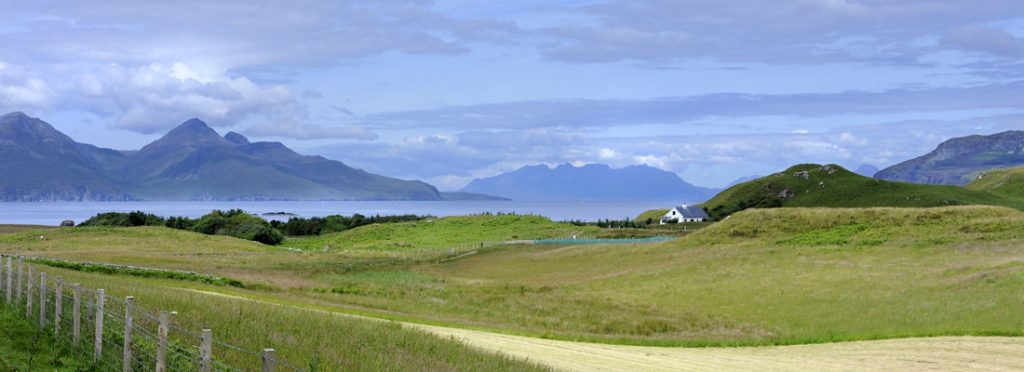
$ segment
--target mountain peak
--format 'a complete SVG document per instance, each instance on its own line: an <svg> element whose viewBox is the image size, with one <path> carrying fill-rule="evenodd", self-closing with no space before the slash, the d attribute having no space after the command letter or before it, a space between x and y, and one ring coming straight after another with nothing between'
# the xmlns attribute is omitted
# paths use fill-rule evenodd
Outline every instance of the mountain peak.
<svg viewBox="0 0 1024 372"><path fill-rule="evenodd" d="M208 142L219 143L225 141L218 133L204 122L197 118L193 118L186 121L165 135L161 140L172 140L176 142Z"/></svg>
<svg viewBox="0 0 1024 372"><path fill-rule="evenodd" d="M231 131L224 135L224 139L234 144L239 145L249 144L250 142L246 137L234 131Z"/></svg>
<svg viewBox="0 0 1024 372"><path fill-rule="evenodd" d="M58 143L62 146L70 147L74 147L75 142L68 137L58 131L47 123L37 118L33 118L22 112L18 111L0 116L0 139L5 139L24 144L31 143L40 143L47 142Z"/></svg>

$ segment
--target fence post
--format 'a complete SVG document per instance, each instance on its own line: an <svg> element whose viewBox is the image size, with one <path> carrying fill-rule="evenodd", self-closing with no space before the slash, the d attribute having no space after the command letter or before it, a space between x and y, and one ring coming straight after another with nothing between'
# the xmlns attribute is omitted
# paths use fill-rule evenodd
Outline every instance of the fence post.
<svg viewBox="0 0 1024 372"><path fill-rule="evenodd" d="M125 300L125 316L124 321L125 325L123 351L123 372L132 372L132 336L133 316L134 296L127 296Z"/></svg>
<svg viewBox="0 0 1024 372"><path fill-rule="evenodd" d="M73 290L73 342L76 347L80 345L81 333L81 285L77 283L72 284Z"/></svg>
<svg viewBox="0 0 1024 372"><path fill-rule="evenodd" d="M166 358L167 342L169 327L169 313L166 311L161 311L159 315L158 340L156 355L156 372L166 372Z"/></svg>
<svg viewBox="0 0 1024 372"><path fill-rule="evenodd" d="M12 267L13 258L10 256L7 257L5 276L6 274L6 284L5 288L6 292L6 299L8 303L12 302L12 288L13 282L12 283L13 274L12 276L13 265Z"/></svg>
<svg viewBox="0 0 1024 372"><path fill-rule="evenodd" d="M26 316L31 319L33 307L33 285L34 267L28 264L26 282L27 282L26 291Z"/></svg>
<svg viewBox="0 0 1024 372"><path fill-rule="evenodd" d="M105 298L104 289L98 289L96 297L95 318L95 329L94 352L94 361L99 362L102 356L103 336L104 305Z"/></svg>
<svg viewBox="0 0 1024 372"><path fill-rule="evenodd" d="M47 295L46 286L46 272L40 272L39 300L39 326L40 330L44 330L46 319L46 314L45 310L46 306L46 293Z"/></svg>
<svg viewBox="0 0 1024 372"><path fill-rule="evenodd" d="M212 350L213 338L211 329L203 329L201 334L200 357L200 372L212 372Z"/></svg>
<svg viewBox="0 0 1024 372"><path fill-rule="evenodd" d="M16 295L15 297L16 301L20 307L20 305L22 299L23 285L24 268L23 259L19 257L17 265L16 285L15 289Z"/></svg>
<svg viewBox="0 0 1024 372"><path fill-rule="evenodd" d="M4 255L0 255L0 290L6 289L5 288L6 281L3 279L6 272L3 263L6 256Z"/></svg>
<svg viewBox="0 0 1024 372"><path fill-rule="evenodd" d="M276 355L276 351L273 349L264 349L262 357L262 368L261 372L274 372L276 368L276 362L277 364Z"/></svg>
<svg viewBox="0 0 1024 372"><path fill-rule="evenodd" d="M63 286L62 277L57 277L55 280L55 299L54 303L55 308L54 313L54 331L55 337L59 336L61 328L62 318L62 309L63 303L62 299L63 297L62 288Z"/></svg>

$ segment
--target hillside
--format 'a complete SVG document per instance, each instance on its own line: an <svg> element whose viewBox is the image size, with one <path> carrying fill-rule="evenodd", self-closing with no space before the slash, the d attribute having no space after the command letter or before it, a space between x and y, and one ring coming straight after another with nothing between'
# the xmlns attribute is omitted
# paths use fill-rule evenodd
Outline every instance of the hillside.
<svg viewBox="0 0 1024 372"><path fill-rule="evenodd" d="M568 164L563 164L553 168L543 165L527 166L514 171L491 177L473 180L462 191L494 195L521 201L657 201L688 202L692 203L702 201L713 195L716 190L698 187L684 181L677 174L644 165L614 169L602 164L591 164L578 167Z"/></svg>
<svg viewBox="0 0 1024 372"><path fill-rule="evenodd" d="M597 229L591 226L581 227L565 223L556 222L544 217L528 215L481 215L477 216L457 216L413 222L378 224L363 226L341 232L306 238L295 238L287 240L284 245L304 249L349 250L386 250L409 251L419 249L453 248L479 244L532 239L559 238L586 232L593 232Z"/></svg>
<svg viewBox="0 0 1024 372"><path fill-rule="evenodd" d="M887 181L860 176L837 165L804 164L796 166L776 174L729 188L702 205L713 218L722 218L738 211L751 208L800 207L833 207L852 208L875 207L932 207L958 205L982 205L1005 206L1024 210L1024 200L1008 198L984 191L970 190L958 186L940 185L926 185Z"/></svg>
<svg viewBox="0 0 1024 372"><path fill-rule="evenodd" d="M978 135L951 139L941 144L933 151L920 157L895 165L878 172L874 177L889 180L928 184L966 185L972 180L972 175L987 170L1020 166L1024 165L1024 131L1009 131L988 136Z"/></svg>
<svg viewBox="0 0 1024 372"><path fill-rule="evenodd" d="M968 189L988 192L1009 198L1024 199L1024 167L1000 169L981 172L974 176L974 181L965 186Z"/></svg>
<svg viewBox="0 0 1024 372"><path fill-rule="evenodd" d="M137 200L441 200L441 195L434 187L423 182L401 180L372 174L323 157L300 155L278 142L251 142L242 135L232 132L223 137L199 119L188 120L159 139L136 151L114 151L76 142L41 120L19 113L0 116L0 153L0 201L114 201Z"/></svg>

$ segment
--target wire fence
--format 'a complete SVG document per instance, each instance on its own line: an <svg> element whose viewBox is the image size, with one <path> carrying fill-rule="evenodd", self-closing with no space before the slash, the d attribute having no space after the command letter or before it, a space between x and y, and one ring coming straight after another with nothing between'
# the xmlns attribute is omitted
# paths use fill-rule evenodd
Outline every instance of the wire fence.
<svg viewBox="0 0 1024 372"><path fill-rule="evenodd" d="M274 349L253 350L225 343L214 338L213 329L185 326L173 320L174 313L163 311L150 311L138 305L133 297L120 298L107 295L103 289L91 289L50 276L38 266L25 262L26 257L0 255L0 304L23 311L26 317L37 322L40 332L53 332L60 348L90 358L99 370L208 372L217 371L307 371L278 357Z"/></svg>

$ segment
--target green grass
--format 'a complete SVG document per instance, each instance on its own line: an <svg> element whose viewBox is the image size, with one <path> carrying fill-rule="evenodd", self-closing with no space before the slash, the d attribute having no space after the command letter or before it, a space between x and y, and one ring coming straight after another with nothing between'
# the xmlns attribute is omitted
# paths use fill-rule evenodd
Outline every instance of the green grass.
<svg viewBox="0 0 1024 372"><path fill-rule="evenodd" d="M1024 198L1024 167L1018 168L1001 169L985 171L982 177L975 176L974 181L964 187L968 189L980 191L984 191L1010 198L1020 199Z"/></svg>
<svg viewBox="0 0 1024 372"><path fill-rule="evenodd" d="M340 316L327 312L328 308L317 304L292 304L287 301L259 302L231 296L261 298L265 293L162 279L113 276L52 268L44 268L48 275L62 277L68 282L77 282L88 288L104 288L109 296L116 298L134 296L139 307L153 313L159 310L176 311L175 324L193 331L207 327L212 328L217 341L251 350L271 347L277 349L279 358L303 368L316 363L321 371L346 370L436 370L459 371L492 370L545 370L539 366L498 355L478 351L455 341L441 338L391 322L369 320ZM247 370L259 369L259 358L217 346L214 355L220 360ZM170 337L184 347L195 347L197 340L174 330ZM209 295L203 291L211 293L215 291L227 292L230 296Z"/></svg>
<svg viewBox="0 0 1024 372"><path fill-rule="evenodd" d="M412 222L369 225L346 231L314 237L290 239L283 245L300 249L329 251L340 250L401 251L429 248L444 248L473 245L485 242L492 242L563 237L578 234L597 232L597 227L580 227L565 223L554 222L544 217L528 215L481 215L450 217Z"/></svg>
<svg viewBox="0 0 1024 372"><path fill-rule="evenodd" d="M870 207L934 207L964 205L982 205L1003 206L1024 210L1024 199L1008 197L998 194L956 186L915 184L880 180L861 176L834 165L803 164L793 167L777 174L737 185L724 191L702 205L713 218L721 218L733 213L750 208L799 207L865 208ZM787 200L779 197L787 190L793 194ZM798 172L807 172L807 178L797 177Z"/></svg>
<svg viewBox="0 0 1024 372"><path fill-rule="evenodd" d="M653 210L649 210L642 213L635 218L634 221L640 223L645 223L649 219L651 220L653 225L659 224L660 220L664 215L668 213L669 209L655 209Z"/></svg>
<svg viewBox="0 0 1024 372"><path fill-rule="evenodd" d="M0 371L34 371L38 370L59 371L93 371L91 361L86 361L84 357L71 352L55 341L51 332L41 332L35 323L25 317L21 310L9 305L0 304Z"/></svg>
<svg viewBox="0 0 1024 372"><path fill-rule="evenodd" d="M350 235L349 249L293 250L240 243L237 239L183 235L163 229L89 230L51 233L45 240L21 238L16 234L0 237L0 249L34 255L76 257L166 268L188 267L194 271L264 282L271 288L255 291L185 282L113 276L126 293L138 283L166 283L163 287L186 286L237 294L287 305L371 315L384 318L553 338L629 344L702 346L788 344L939 335L1024 335L1024 250L1024 213L1010 208L979 206L930 208L788 208L747 210L674 241L660 244L573 246L506 245L493 247L453 260L395 260L376 265L357 265L366 260L400 256L413 248L392 243L405 240L418 247L454 238L456 229L474 238L524 233L506 229L508 219L492 227L473 216L471 225L455 224L440 230L433 224L404 225L380 237L388 243L358 245L378 232ZM268 316L216 305L208 315L226 321ZM309 332L320 332L324 320L290 317L291 310L273 314L273 323L296 324L310 321ZM184 308L203 296L175 290L170 308ZM568 227L541 221L538 231L560 236ZM274 343L298 342L302 350L324 350L325 345L279 338ZM266 335L240 334L237 339L270 340ZM163 295L141 292L160 301Z"/></svg>
<svg viewBox="0 0 1024 372"><path fill-rule="evenodd" d="M0 225L0 234L19 233L29 231L40 231L53 229L57 228L53 226L31 225Z"/></svg>

